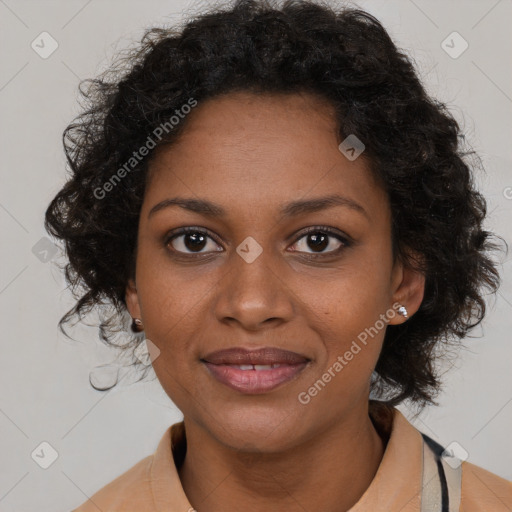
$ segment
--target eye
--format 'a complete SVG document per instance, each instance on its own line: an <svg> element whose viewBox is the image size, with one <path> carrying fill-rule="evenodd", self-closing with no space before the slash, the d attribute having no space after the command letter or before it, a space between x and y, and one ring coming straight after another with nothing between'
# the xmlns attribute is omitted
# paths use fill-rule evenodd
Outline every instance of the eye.
<svg viewBox="0 0 512 512"><path fill-rule="evenodd" d="M320 226L313 226L302 232L301 236L297 238L292 248L292 252L302 252L308 254L312 257L335 254L352 244L347 237L342 236L339 232L333 230L332 228ZM194 227L184 227L170 234L165 241L166 246L171 246L173 251L183 254L206 254L214 252L222 252L222 249L210 233L202 228ZM309 248L313 252L307 252Z"/></svg>
<svg viewBox="0 0 512 512"><path fill-rule="evenodd" d="M204 253L211 252L219 252L217 248L219 246L208 233L208 232L202 229L193 227L185 227L174 233L167 238L165 242L166 246L171 245L173 250L181 253L190 254L202 254L203 249L207 249Z"/></svg>
<svg viewBox="0 0 512 512"><path fill-rule="evenodd" d="M312 255L333 254L341 251L344 247L348 247L351 243L344 236L330 228L320 226L308 228L307 231L302 233L295 243L292 250L299 252L305 252ZM306 250L311 248L312 252Z"/></svg>

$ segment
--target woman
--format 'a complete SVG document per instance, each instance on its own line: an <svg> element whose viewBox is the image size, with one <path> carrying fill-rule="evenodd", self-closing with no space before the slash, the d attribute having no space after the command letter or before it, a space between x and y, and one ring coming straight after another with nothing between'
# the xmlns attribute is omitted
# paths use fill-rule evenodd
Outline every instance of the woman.
<svg viewBox="0 0 512 512"><path fill-rule="evenodd" d="M394 406L406 400L419 407L432 403L441 386L433 365L441 347L455 344L485 316L484 287L496 292L500 277L489 252L498 247L482 226L486 211L486 201L473 186L471 168L461 155L458 126L443 105L427 96L408 59L397 49L380 23L364 11L338 10L308 2L288 2L280 6L257 1L238 1L230 8L214 10L188 23L181 32L154 28L145 35L141 48L122 61L121 75L107 75L89 84L90 107L66 130L66 153L73 174L45 213L47 230L67 244L67 280L86 289L61 324L109 301L117 312L100 326L104 341L110 341L128 311L136 334L125 348L146 347L155 373L167 394L183 413L184 421L168 428L155 451L88 499L77 511L305 511L495 511L512 509L512 483L460 459L412 426Z"/></svg>

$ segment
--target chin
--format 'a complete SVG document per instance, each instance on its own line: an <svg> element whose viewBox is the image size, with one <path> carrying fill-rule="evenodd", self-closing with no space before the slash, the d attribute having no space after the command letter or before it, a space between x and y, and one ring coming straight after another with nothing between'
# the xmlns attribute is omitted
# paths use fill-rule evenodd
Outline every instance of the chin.
<svg viewBox="0 0 512 512"><path fill-rule="evenodd" d="M212 422L209 416L206 426L215 437L226 446L239 450L270 452L283 451L295 445L305 425L304 420L287 410L251 405L244 410L237 406L227 411L223 410L218 422Z"/></svg>

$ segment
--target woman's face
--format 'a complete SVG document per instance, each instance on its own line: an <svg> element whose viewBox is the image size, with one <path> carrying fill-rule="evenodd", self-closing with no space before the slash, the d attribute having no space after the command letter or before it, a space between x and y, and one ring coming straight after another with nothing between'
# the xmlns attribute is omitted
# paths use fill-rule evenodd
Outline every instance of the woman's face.
<svg viewBox="0 0 512 512"><path fill-rule="evenodd" d="M250 444L262 451L286 450L345 419L357 408L366 407L371 375L380 354L386 323L396 324L405 321L392 307L395 302L406 305L410 315L416 311L423 297L423 279L392 260L390 207L385 193L372 179L363 156L351 161L338 149L334 112L328 105L306 94L256 96L249 93L233 93L201 103L189 114L188 125L179 142L158 152L150 165L150 178L140 215L135 283L127 287L127 302L131 315L143 319L146 337L161 351L152 364L161 384L188 421L194 421L224 445L239 448ZM260 348L280 349L288 353L266 352L260 360L246 353ZM243 350L223 356L214 352L234 348ZM281 367L252 369L251 362ZM179 197L181 204L159 204ZM192 228L189 233L178 233L184 227Z"/></svg>

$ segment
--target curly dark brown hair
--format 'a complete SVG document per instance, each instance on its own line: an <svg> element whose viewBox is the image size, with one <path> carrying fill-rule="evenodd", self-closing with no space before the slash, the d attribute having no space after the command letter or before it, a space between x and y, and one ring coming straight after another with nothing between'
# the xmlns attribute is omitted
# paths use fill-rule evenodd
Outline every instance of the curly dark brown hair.
<svg viewBox="0 0 512 512"><path fill-rule="evenodd" d="M320 2L241 0L205 11L178 28L151 28L135 49L129 49L101 77L81 82L80 90L86 101L83 112L64 130L63 141L71 176L46 210L45 226L49 233L64 242L68 259L64 274L78 302L59 321L60 330L73 317L83 320L85 314L104 305L113 306L113 314L100 320L100 338L109 345L115 332L125 331L130 346L139 343L122 322L126 315L125 290L128 279L134 276L138 218L144 195L148 166L155 148L113 184L112 178L157 129L178 113L183 105L239 90L266 93L307 92L321 96L337 109L340 139L354 133L366 146L364 155L380 185L387 191L392 211L392 243L395 257L426 274L424 299L417 313L405 323L387 327L383 347L375 370L372 391L394 405L406 399L420 407L433 402L441 383L435 367L439 347L460 346L460 340L485 317L484 287L496 294L501 280L490 252L499 248L498 237L483 229L487 201L475 188L472 170L482 166L473 151L463 151L464 136L446 105L428 96L405 52L398 49L377 19L362 10L346 7L339 10ZM186 118L157 141L156 148L174 143L187 127Z"/></svg>

